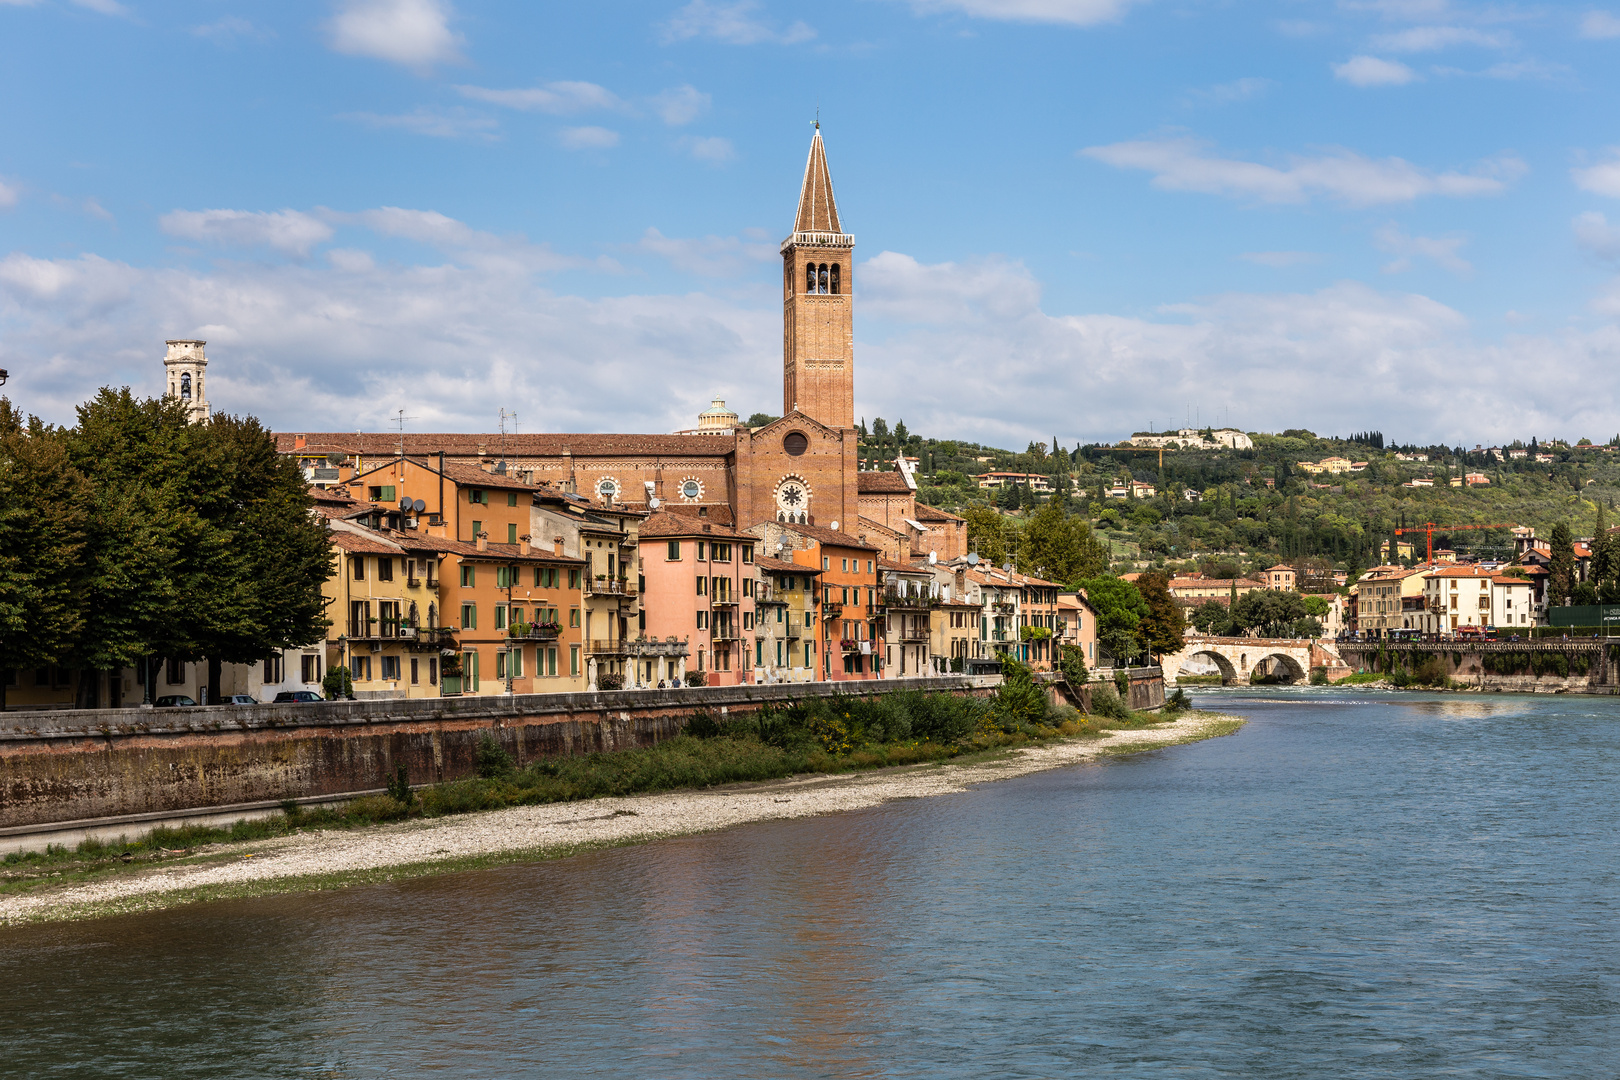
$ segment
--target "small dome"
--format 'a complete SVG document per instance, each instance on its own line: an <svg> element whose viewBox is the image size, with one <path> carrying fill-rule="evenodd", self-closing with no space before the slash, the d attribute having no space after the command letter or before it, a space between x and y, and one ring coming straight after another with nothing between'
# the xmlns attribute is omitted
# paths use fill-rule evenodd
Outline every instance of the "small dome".
<svg viewBox="0 0 1620 1080"><path fill-rule="evenodd" d="M723 399L715 398L712 402L711 407L699 413L699 430L729 430L736 426L739 419L737 413L728 409Z"/></svg>

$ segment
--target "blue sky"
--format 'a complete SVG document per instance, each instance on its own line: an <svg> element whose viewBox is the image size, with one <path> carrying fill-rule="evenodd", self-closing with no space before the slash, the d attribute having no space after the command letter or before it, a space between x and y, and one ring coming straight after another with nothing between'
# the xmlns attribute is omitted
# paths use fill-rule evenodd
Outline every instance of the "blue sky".
<svg viewBox="0 0 1620 1080"><path fill-rule="evenodd" d="M926 432L1016 446L1031 438L1092 441L1195 417L1258 430L1381 431L1399 440L1476 444L1534 435L1605 439L1620 430L1620 112L1620 6L1472 4L1442 0L861 0L804 5L748 0L551 5L442 0L252 3L233 0L0 0L0 357L14 402L56 422L98 384L158 391L165 337L207 337L215 409L255 413L280 430L381 429L403 408L411 430L494 431L504 407L522 430L659 431L685 426L715 393L744 413L780 410L779 242L789 229L813 119L819 109L845 226L856 235L857 412Z"/></svg>

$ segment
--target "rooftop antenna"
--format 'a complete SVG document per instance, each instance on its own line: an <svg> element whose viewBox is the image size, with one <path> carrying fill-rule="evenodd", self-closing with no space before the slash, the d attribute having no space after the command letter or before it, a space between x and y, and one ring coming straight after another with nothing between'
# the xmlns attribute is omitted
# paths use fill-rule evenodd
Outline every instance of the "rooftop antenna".
<svg viewBox="0 0 1620 1080"><path fill-rule="evenodd" d="M399 428L398 456L404 458L404 449L403 442L404 426L406 421L417 419L417 417L410 416L406 416L404 409L399 409L393 422L397 424Z"/></svg>
<svg viewBox="0 0 1620 1080"><path fill-rule="evenodd" d="M515 434L517 425L517 414L509 412L502 407L499 412L499 427L501 438L501 455L503 464L507 455L506 425L509 418L512 422Z"/></svg>

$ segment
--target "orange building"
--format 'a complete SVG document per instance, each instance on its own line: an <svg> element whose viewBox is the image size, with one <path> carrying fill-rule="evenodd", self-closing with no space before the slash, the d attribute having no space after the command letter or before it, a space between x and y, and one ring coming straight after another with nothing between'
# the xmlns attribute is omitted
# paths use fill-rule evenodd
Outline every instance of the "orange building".
<svg viewBox="0 0 1620 1080"><path fill-rule="evenodd" d="M751 645L756 627L756 597L759 575L754 560L756 537L671 511L654 511L640 526L641 572L647 639L688 642L684 671L688 681L708 685L733 685L753 681L754 653Z"/></svg>
<svg viewBox="0 0 1620 1080"><path fill-rule="evenodd" d="M820 655L820 678L830 680L875 679L881 669L881 635L878 631L879 606L877 561L881 550L862 536L817 526L768 522L748 530L763 541L765 552L778 559L821 570L818 651Z"/></svg>

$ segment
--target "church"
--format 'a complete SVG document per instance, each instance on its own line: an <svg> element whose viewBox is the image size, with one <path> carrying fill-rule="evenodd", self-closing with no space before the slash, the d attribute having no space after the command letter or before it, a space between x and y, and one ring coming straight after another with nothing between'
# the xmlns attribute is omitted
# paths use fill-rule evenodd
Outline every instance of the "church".
<svg viewBox="0 0 1620 1080"><path fill-rule="evenodd" d="M811 140L792 231L781 244L783 319L783 416L766 426L750 430L719 402L700 416L697 429L673 434L533 434L511 435L352 433L279 433L278 450L298 458L312 482L323 485L359 476L397 457L439 457L589 498L615 510L667 510L738 530L772 522L817 526L851 533L899 564L933 554L945 561L967 553L965 520L916 502L916 480L904 458L892 472L860 471L857 445L853 327L855 238L842 227L819 123ZM200 358L202 342L187 342Z"/></svg>

